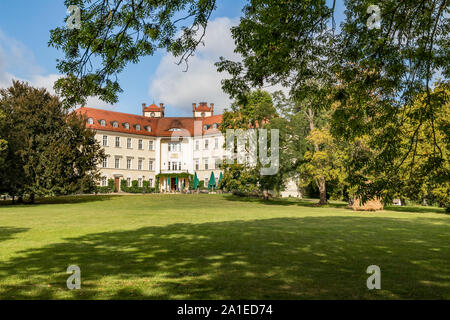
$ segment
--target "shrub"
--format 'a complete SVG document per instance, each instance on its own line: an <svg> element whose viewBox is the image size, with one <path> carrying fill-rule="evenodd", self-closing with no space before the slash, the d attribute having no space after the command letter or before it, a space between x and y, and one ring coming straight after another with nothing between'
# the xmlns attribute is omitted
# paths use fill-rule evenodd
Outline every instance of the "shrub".
<svg viewBox="0 0 450 320"><path fill-rule="evenodd" d="M138 186L138 182L137 180L133 180L130 187L127 186L127 181L122 179L121 184L121 189L123 192L132 193L154 193L156 189L157 188L150 187L149 182L150 181L143 181L143 186L141 187Z"/></svg>
<svg viewBox="0 0 450 320"><path fill-rule="evenodd" d="M117 192L116 187L114 181L114 179L109 179L108 181L108 185L106 186L96 186L95 191L97 193L108 193Z"/></svg>

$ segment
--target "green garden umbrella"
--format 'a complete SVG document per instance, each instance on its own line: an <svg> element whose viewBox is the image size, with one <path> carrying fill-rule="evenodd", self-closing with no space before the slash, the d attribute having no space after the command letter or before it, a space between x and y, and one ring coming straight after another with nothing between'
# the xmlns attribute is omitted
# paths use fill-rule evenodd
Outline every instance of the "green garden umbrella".
<svg viewBox="0 0 450 320"><path fill-rule="evenodd" d="M221 171L217 185L219 186L222 179L223 179L223 175Z"/></svg>
<svg viewBox="0 0 450 320"><path fill-rule="evenodd" d="M175 177L175 190L178 190L178 177Z"/></svg>
<svg viewBox="0 0 450 320"><path fill-rule="evenodd" d="M211 172L211 174L208 185L208 188L213 188L213 190L216 186L215 177L213 172Z"/></svg>
<svg viewBox="0 0 450 320"><path fill-rule="evenodd" d="M195 174L193 183L193 187L194 191L196 189L198 189L199 183L199 182L196 172Z"/></svg>

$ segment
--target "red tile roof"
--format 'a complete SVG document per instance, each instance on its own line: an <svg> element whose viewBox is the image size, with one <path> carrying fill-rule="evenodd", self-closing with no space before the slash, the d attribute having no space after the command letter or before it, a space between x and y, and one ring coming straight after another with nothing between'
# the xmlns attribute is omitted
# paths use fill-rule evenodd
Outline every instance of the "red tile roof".
<svg viewBox="0 0 450 320"><path fill-rule="evenodd" d="M194 135L194 122L201 122L196 126L200 125L202 134L213 134L221 131L212 127L214 123L220 124L222 120L222 115L218 115L204 118L182 117L150 118L137 115L92 108L83 107L74 111L83 115L87 118L92 118L95 123L91 125L87 123L86 127L98 130L127 133L149 136L156 136L169 137L174 134L182 135L188 133L190 137ZM106 120L106 126L100 125L100 120ZM178 128L186 131L168 131L174 128ZM151 132L146 131L145 126L151 126ZM118 128L113 127L114 121L118 121ZM124 122L129 124L129 130L123 126ZM136 130L135 125L140 124L140 130ZM209 126L205 131L204 128L205 125Z"/></svg>
<svg viewBox="0 0 450 320"><path fill-rule="evenodd" d="M144 112L160 112L161 110L161 108L154 104L151 105L144 108L143 109Z"/></svg>
<svg viewBox="0 0 450 320"><path fill-rule="evenodd" d="M211 108L206 105L201 105L195 108L196 113L197 112L210 112L212 111L211 109L213 108Z"/></svg>

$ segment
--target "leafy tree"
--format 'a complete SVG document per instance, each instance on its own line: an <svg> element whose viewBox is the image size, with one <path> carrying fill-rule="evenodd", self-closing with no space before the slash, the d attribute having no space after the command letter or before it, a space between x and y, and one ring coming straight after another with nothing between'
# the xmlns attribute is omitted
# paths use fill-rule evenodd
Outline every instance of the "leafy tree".
<svg viewBox="0 0 450 320"><path fill-rule="evenodd" d="M414 145L415 151L407 153L407 150L410 146L410 142L406 133L416 129L419 119L412 119L409 117L404 117L405 121L401 128L404 133L404 138L402 142L403 154L407 155L406 158L398 161L400 168L397 175L397 187L401 194L413 200L418 201L428 198L439 203L440 206L450 206L450 164L449 160L450 150L450 142L448 133L450 129L450 85L446 84L440 84L433 91L433 96L438 99L443 99L440 103L436 103L436 117L433 119L434 125L430 124L431 120L426 121L420 128L416 135ZM406 109L404 113L413 113L422 108L425 103L426 95L418 96L410 108ZM443 164L437 167L436 162L440 162L441 158L437 154L437 147L442 153ZM433 142L436 137L436 144Z"/></svg>
<svg viewBox="0 0 450 320"><path fill-rule="evenodd" d="M274 129L279 130L279 145L284 146L285 130L284 120L279 118L277 111L274 106L271 95L267 92L260 90L256 90L238 100L232 105L231 110L224 113L221 129L225 135L227 129L243 130L244 134L250 129L265 129L269 130ZM221 185L225 189L234 191L240 193L251 193L262 192L265 199L269 197L268 190L274 190L278 191L282 188L284 178L281 164L277 173L273 175L262 175L260 169L264 167L258 156L254 163L249 160L245 160L244 163L226 164L223 166L225 172ZM269 132L267 142L271 146L271 135ZM250 152L250 146L247 142L245 152ZM239 147L235 143L235 152L242 152L236 148Z"/></svg>
<svg viewBox="0 0 450 320"><path fill-rule="evenodd" d="M327 96L322 95L323 90L319 87L312 91L308 97L298 101L291 98L287 98L281 93L277 93L277 98L279 106L283 111L283 116L286 121L287 130L286 149L285 153L290 162L285 163L286 170L289 171L301 186L305 187L312 183L316 186L319 191L320 199L319 205L327 204L327 184L334 183L343 183L346 176L344 165L345 152L344 152L346 144L339 143L331 135L329 129L329 122L331 106L329 106L330 100Z"/></svg>
<svg viewBox="0 0 450 320"><path fill-rule="evenodd" d="M6 167L6 162L8 143L5 139L3 139L5 135L5 127L4 123L5 119L5 116L1 110L0 111L0 194L5 193L6 193L6 184L5 177L6 173L4 172Z"/></svg>
<svg viewBox="0 0 450 320"><path fill-rule="evenodd" d="M444 165L444 155L438 144L434 120L442 100L431 92L431 83L438 73L447 80L450 74L449 37L450 20L448 0L401 1L387 0L377 2L381 10L380 29L367 27L367 23L370 16L367 11L374 2L367 0L345 1L346 16L338 31L334 28L335 0L328 7L325 1L286 1L254 0L244 7L244 16L232 31L236 44L236 52L243 56L242 62L222 60L217 64L218 70L229 72L233 77L223 82L223 90L238 98L254 87L281 84L290 89L291 98L301 101L317 88L322 96L340 102L333 115L332 135L351 141L355 138L366 136L372 149L379 150L372 161L365 163L374 174L374 180L361 182L359 193L364 193L365 199L374 196L393 185L393 179L400 168L397 160L406 158L417 150L413 146L421 127L428 121L432 129L433 154L428 154L432 170L439 172ZM424 95L424 104L413 112L403 115L416 121L414 130L405 133L398 124L403 105L410 106L418 95ZM406 133L411 146L406 149L400 147ZM322 83L321 87L316 87L317 82Z"/></svg>
<svg viewBox="0 0 450 320"><path fill-rule="evenodd" d="M62 105L58 98L49 94L46 90L33 88L25 83L14 81L11 87L0 90L0 109L6 116L3 126L4 132L9 143L5 164L5 170L2 170L2 189L14 196L29 195L32 203L35 196L69 194L77 192L89 192L93 190L99 177L97 167L104 156L104 152L95 138L95 132L85 128L85 120L75 113L68 113Z"/></svg>
<svg viewBox="0 0 450 320"><path fill-rule="evenodd" d="M307 137L307 140L313 147L305 153L303 162L298 169L302 183L306 186L308 183L313 182L317 185L320 195L320 205L327 204L327 200L326 183L332 181L337 181L343 183L346 177L346 173L344 169L344 151L342 147L337 144L331 135L328 127L324 127L320 129L314 128Z"/></svg>
<svg viewBox="0 0 450 320"><path fill-rule="evenodd" d="M201 43L206 30L207 22L216 6L214 0L65 0L66 6L77 5L81 10L81 29L62 27L51 30L50 45L62 50L64 54L64 59L58 61L57 67L65 76L57 81L55 88L65 98L65 102L70 106L78 104L83 104L88 96L99 96L102 100L112 103L117 102L117 95L121 90L117 77L120 72L130 63L136 63L144 56L153 55L158 48L164 48L180 58L179 63L186 62L193 54L196 47Z"/></svg>
<svg viewBox="0 0 450 320"><path fill-rule="evenodd" d="M3 167L5 163L6 153L8 145L7 141L4 139L2 139L3 134L4 136L3 122L5 118L5 117L1 110L0 111L0 168L5 168Z"/></svg>

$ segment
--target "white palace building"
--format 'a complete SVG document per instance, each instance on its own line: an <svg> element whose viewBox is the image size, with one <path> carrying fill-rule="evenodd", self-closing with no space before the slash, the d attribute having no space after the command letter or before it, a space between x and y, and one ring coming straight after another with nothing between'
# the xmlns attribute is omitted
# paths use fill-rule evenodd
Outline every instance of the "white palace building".
<svg viewBox="0 0 450 320"><path fill-rule="evenodd" d="M150 187L155 187L156 178L157 174L167 174L164 179L160 179L160 191L167 192L182 190L183 182L186 189L189 185L185 178L177 178L178 174L187 173L192 174L197 173L198 180L204 180L206 187L213 171L217 183L221 172L219 165L225 157L224 144L224 137L218 128L222 120L222 115L214 115L214 105L201 102L198 106L194 103L192 107L193 117L165 117L165 108L163 104L146 106L142 104L142 116L85 107L80 108L75 111L87 117L87 127L96 130L96 138L104 148L107 157L103 162L100 169L101 175L101 185L106 186L109 179L114 179L116 188L120 191L120 180L125 179L129 187L134 179L142 186L145 180L149 181Z"/></svg>
<svg viewBox="0 0 450 320"><path fill-rule="evenodd" d="M144 181L148 180L151 187L156 187L156 177L160 175L159 187L161 192L173 192L190 187L185 174L197 174L198 179L204 181L204 185L208 186L212 171L217 184L221 171L219 166L227 156L224 146L224 137L219 129L222 119L222 115L214 115L214 104L209 105L205 102L192 104L192 117L165 117L165 109L164 104L147 106L142 104L142 116L86 107L79 108L75 111L85 116L87 120L87 127L94 129L96 133L95 137L103 147L107 156L100 167L101 177L100 186L106 186L109 179L113 179L116 187L120 192L121 180L126 180L129 187L134 179L141 187ZM282 192L282 196L299 196L296 185L290 180L287 191Z"/></svg>

